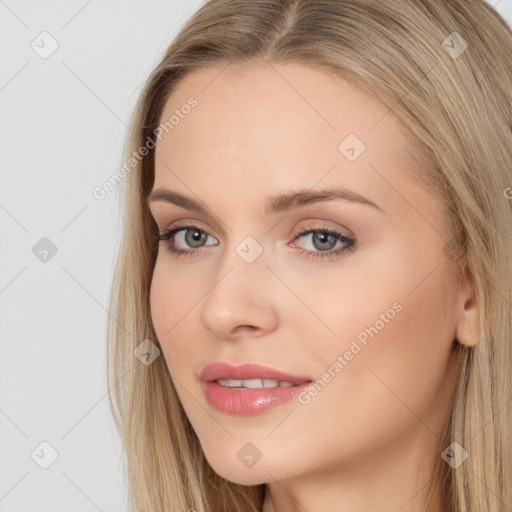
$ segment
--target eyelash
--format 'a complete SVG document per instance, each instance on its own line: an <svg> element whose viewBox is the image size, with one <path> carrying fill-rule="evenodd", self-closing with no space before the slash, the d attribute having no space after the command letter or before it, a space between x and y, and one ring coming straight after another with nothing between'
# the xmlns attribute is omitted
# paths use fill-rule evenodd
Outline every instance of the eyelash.
<svg viewBox="0 0 512 512"><path fill-rule="evenodd" d="M336 250L322 252L312 251L302 248L300 254L309 257L316 258L322 260L342 257L346 251L354 251L356 247L355 239L344 235L338 231L325 225L321 227L307 226L300 228L294 232L294 239L310 233L324 233L335 236L338 240L348 245ZM188 256L194 253L204 252L204 249L175 249L172 244L172 239L175 234L183 230L195 230L204 233L207 232L196 226L186 224L184 225L176 225L163 233L159 233L155 235L157 242L168 240L167 246L167 250L177 257Z"/></svg>

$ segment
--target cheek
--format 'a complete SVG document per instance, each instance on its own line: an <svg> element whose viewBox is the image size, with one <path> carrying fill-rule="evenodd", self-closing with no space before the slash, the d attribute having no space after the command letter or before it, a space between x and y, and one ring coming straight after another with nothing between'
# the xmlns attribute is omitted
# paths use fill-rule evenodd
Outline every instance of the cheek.
<svg viewBox="0 0 512 512"><path fill-rule="evenodd" d="M171 375L181 382L190 378L191 362L198 360L198 348L204 345L204 341L207 336L201 323L199 316L204 299L209 287L199 285L203 280L199 276L197 271L185 271L177 265L170 265L165 254L158 257L155 266L150 291L150 309L153 326Z"/></svg>
<svg viewBox="0 0 512 512"><path fill-rule="evenodd" d="M376 405L386 403L398 413L403 412L403 402L413 410L422 410L428 402L434 400L438 389L443 385L450 361L450 352L453 340L453 321L451 317L449 304L444 300L439 281L431 275L432 281L424 283L412 293L399 293L387 295L385 301L381 298L369 299L362 307L365 312L358 317L364 321L355 323L350 331L351 336L342 339L343 350L349 354L359 345L360 350L352 359L343 370L346 378L352 376L357 384L353 389L356 396L368 403L374 400ZM351 314L356 315L358 310L353 309ZM392 308L393 303L398 307Z"/></svg>
<svg viewBox="0 0 512 512"><path fill-rule="evenodd" d="M174 354L171 356L173 345L170 340L175 339L183 323L186 319L186 314L190 306L187 306L189 302L186 296L186 291L174 277L165 266L161 264L160 256L157 260L154 271L150 291L150 308L152 321L155 333L162 348L164 356L170 371L172 372L172 363L177 361ZM179 369L180 365L174 365ZM184 352L180 350L180 354Z"/></svg>
<svg viewBox="0 0 512 512"><path fill-rule="evenodd" d="M445 396L444 391L450 366L451 331L448 305L439 292L440 281L432 280L408 295L410 288L404 291L399 287L384 293L367 294L366 300L341 300L326 319L338 333L337 339L329 341L324 337L317 337L313 347L308 348L308 360L313 361L319 381L317 394L303 397L303 405L297 408L294 421L280 427L282 439L295 435L300 425L309 425L318 439L332 439L335 444L349 452L376 447L407 429L424 428L421 424L422 420L435 432L439 431ZM317 420L327 415L331 422Z"/></svg>
<svg viewBox="0 0 512 512"><path fill-rule="evenodd" d="M190 283L186 284L180 276L179 269L173 268L165 261L165 256L158 256L153 275L150 292L150 308L154 326L161 343L174 334L175 326L177 326L200 296L198 288Z"/></svg>
<svg viewBox="0 0 512 512"><path fill-rule="evenodd" d="M399 409L403 406L393 393L408 400L408 404L421 407L423 401L432 399L435 392L442 384L449 369L456 317L454 307L455 297L444 267L436 264L436 255L421 258L417 255L406 259L403 251L374 262L365 262L359 272L355 268L343 273L343 279L333 280L331 284L323 289L323 296L330 300L322 300L318 285L309 289L317 291L310 297L316 304L319 315L334 333L330 333L317 321L318 332L315 345L308 348L308 357L318 363L316 369L320 375L330 368L336 376L333 387L350 394L355 402L374 403L394 401ZM303 325L303 332L314 333L314 328Z"/></svg>

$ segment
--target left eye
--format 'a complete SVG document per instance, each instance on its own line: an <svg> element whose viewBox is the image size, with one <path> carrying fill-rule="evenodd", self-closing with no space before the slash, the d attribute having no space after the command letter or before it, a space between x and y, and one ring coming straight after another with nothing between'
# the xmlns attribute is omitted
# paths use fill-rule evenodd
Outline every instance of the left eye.
<svg viewBox="0 0 512 512"><path fill-rule="evenodd" d="M340 234L334 234L329 231L311 230L304 233L296 238L309 238L309 240L313 246L313 250L323 251L332 250L335 246L337 242L342 242L344 237Z"/></svg>

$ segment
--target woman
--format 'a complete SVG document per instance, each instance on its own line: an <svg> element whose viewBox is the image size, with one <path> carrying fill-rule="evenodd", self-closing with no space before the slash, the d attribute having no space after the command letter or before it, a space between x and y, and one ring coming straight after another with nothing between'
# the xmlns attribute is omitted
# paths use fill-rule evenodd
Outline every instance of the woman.
<svg viewBox="0 0 512 512"><path fill-rule="evenodd" d="M134 115L127 155L134 155L133 169L125 178L124 232L112 290L109 335L111 405L126 450L131 510L150 511L427 511L502 512L512 507L511 370L512 84L512 33L502 18L483 1L269 0L212 0L203 5L181 30L147 82Z"/></svg>

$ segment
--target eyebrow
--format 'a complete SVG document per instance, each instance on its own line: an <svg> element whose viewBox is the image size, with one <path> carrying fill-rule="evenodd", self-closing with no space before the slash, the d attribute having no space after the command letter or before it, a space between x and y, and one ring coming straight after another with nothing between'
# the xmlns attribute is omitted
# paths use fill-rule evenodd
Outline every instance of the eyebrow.
<svg viewBox="0 0 512 512"><path fill-rule="evenodd" d="M313 203L340 200L367 205L384 213L384 210L374 202L360 194L345 188L336 187L323 189L318 191L302 190L268 198L265 205L265 214L270 215L297 209ZM208 215L208 211L198 202L175 191L165 188L159 188L150 192L146 198L146 203L157 201L170 203L175 205L200 214Z"/></svg>

